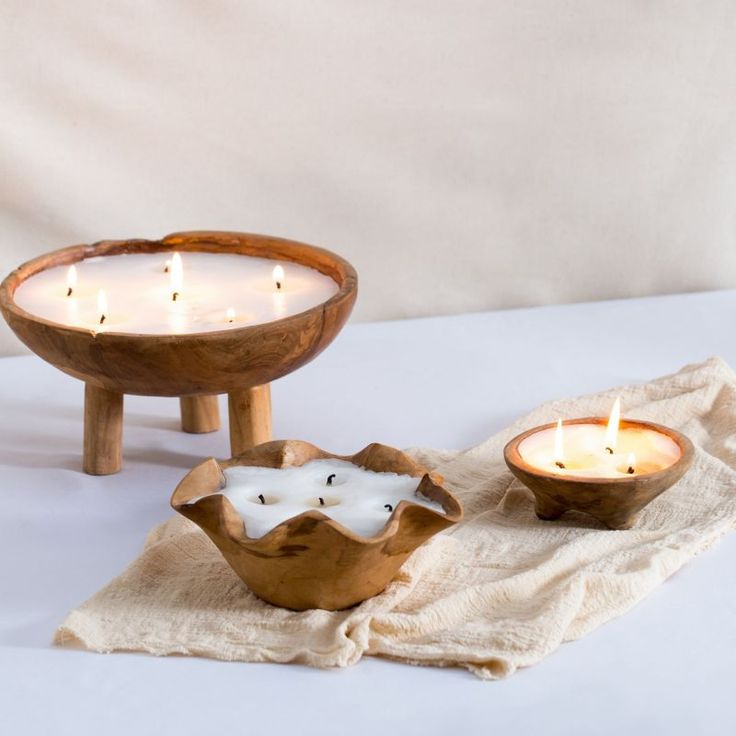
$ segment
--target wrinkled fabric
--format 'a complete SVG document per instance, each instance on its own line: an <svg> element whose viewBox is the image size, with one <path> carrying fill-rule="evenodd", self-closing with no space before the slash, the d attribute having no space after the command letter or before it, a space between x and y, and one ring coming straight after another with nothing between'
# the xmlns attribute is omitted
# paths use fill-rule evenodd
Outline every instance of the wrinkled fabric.
<svg viewBox="0 0 736 736"><path fill-rule="evenodd" d="M182 654L243 661L296 662L319 667L351 666L365 655L384 656L410 663L465 667L485 679L501 678L543 659L564 642L574 640L629 610L695 555L708 547L736 525L736 375L724 362L715 358L647 384L623 387L594 395L546 404L473 449L461 453L423 449L410 450L419 461L441 473L465 507L466 521L418 549L383 593L350 610L293 612L268 605L249 592L202 531L185 519L176 517L151 531L141 555L122 574L71 613L56 632L55 643L104 652L131 650L159 655ZM696 445L693 466L683 479L644 509L633 529L613 532L586 515L571 511L552 523L535 517L532 494L507 471L502 456L503 445L521 430L562 417L606 415L615 397L621 395L626 417L654 421L683 431Z"/></svg>

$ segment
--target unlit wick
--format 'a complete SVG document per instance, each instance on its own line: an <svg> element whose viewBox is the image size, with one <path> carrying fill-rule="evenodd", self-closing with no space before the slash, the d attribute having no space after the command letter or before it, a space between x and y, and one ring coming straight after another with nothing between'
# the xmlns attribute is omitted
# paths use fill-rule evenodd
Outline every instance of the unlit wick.
<svg viewBox="0 0 736 736"><path fill-rule="evenodd" d="M324 499L322 497L318 497L320 498L318 499L321 506L324 506L325 504Z"/></svg>
<svg viewBox="0 0 736 736"><path fill-rule="evenodd" d="M333 482L333 480L336 476L337 475L333 473L328 476L326 483L327 486L331 486Z"/></svg>
<svg viewBox="0 0 736 736"><path fill-rule="evenodd" d="M260 500L261 504L265 504L265 499L263 494L258 494L258 499Z"/></svg>
<svg viewBox="0 0 736 736"><path fill-rule="evenodd" d="M386 509L390 512L393 511L393 506L390 504L385 504L384 507Z"/></svg>

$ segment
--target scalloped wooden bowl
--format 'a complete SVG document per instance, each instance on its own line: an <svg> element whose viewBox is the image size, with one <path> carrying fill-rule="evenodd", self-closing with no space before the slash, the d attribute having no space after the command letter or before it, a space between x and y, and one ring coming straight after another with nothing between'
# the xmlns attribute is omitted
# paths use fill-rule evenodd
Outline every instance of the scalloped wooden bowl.
<svg viewBox="0 0 736 736"><path fill-rule="evenodd" d="M353 456L334 455L302 441L275 441L262 444L238 456L221 463L211 458L197 466L179 483L171 498L172 507L202 528L250 590L268 603L295 610L316 609L339 610L355 605L383 591L412 552L435 534L459 522L463 513L460 503L442 484L442 478L429 472L401 451L379 444L371 444ZM340 459L377 472L392 472L421 478L417 492L442 505L444 514L405 500L399 503L380 532L372 537L359 536L317 510L310 510L283 522L262 537L254 539L248 536L243 520L227 498L218 492L226 485L222 469L239 465L277 468L302 465L314 459Z"/></svg>
<svg viewBox="0 0 736 736"><path fill-rule="evenodd" d="M680 448L680 457L671 465L656 472L613 478L566 476L546 471L528 464L520 454L519 447L522 441L534 433L555 427L556 422L530 429L513 438L504 448L504 459L511 473L534 493L536 515L543 520L556 520L567 510L575 510L587 513L611 529L628 529L633 525L642 509L681 478L690 467L694 454L693 442L675 430L650 422L621 419L620 428L633 427L648 428L670 437ZM564 421L562 425L583 424L606 424L608 419L599 417L591 417Z"/></svg>

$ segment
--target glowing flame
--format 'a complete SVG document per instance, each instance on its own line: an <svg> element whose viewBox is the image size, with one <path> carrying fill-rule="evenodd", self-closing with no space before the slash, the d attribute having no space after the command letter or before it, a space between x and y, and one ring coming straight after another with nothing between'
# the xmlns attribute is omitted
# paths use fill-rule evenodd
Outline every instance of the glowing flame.
<svg viewBox="0 0 736 736"><path fill-rule="evenodd" d="M179 253L175 252L172 256L170 268L170 288L174 301L178 297L183 287L183 265L181 257Z"/></svg>
<svg viewBox="0 0 736 736"><path fill-rule="evenodd" d="M227 322L232 323L234 320L236 315L235 311L233 307L228 307L226 311L226 318Z"/></svg>
<svg viewBox="0 0 736 736"><path fill-rule="evenodd" d="M284 281L285 275L284 268L280 265L276 265L273 270L273 278L277 289L281 289Z"/></svg>
<svg viewBox="0 0 736 736"><path fill-rule="evenodd" d="M605 442L604 446L606 450L612 453L615 451L617 442L619 427L621 406L620 397L615 400L615 401L611 411L606 430L605 437Z"/></svg>
<svg viewBox="0 0 736 736"><path fill-rule="evenodd" d="M634 452L630 452L627 456L626 464L628 473L632 475L635 471L636 463L636 456Z"/></svg>
<svg viewBox="0 0 736 736"><path fill-rule="evenodd" d="M559 466L563 465L564 459L563 429L562 420L558 419L554 437L554 462Z"/></svg>
<svg viewBox="0 0 736 736"><path fill-rule="evenodd" d="M71 296L72 292L76 288L78 279L77 276L77 270L75 265L71 265L67 272L66 285L67 283L67 296Z"/></svg>
<svg viewBox="0 0 736 736"><path fill-rule="evenodd" d="M106 295L104 289L99 289L97 296L97 309L99 317L99 324L103 324L107 316L108 309L108 305Z"/></svg>

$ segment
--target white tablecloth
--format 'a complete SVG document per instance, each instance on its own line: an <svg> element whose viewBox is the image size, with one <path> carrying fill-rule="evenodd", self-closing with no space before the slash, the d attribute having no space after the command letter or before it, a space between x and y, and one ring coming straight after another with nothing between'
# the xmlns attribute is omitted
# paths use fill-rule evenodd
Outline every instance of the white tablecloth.
<svg viewBox="0 0 736 736"><path fill-rule="evenodd" d="M299 666L251 665L174 657L161 659L131 654L102 655L51 648L52 632L67 612L118 573L138 553L147 530L170 515L168 496L180 477L205 455L226 456L227 432L196 436L178 432L177 400L126 397L124 470L116 476L96 478L80 473L83 386L34 357L0 359L0 734L160 734L213 733L220 729L254 733L344 734L489 732L563 734L736 733L733 686L736 663L736 535L729 538L685 568L634 611L583 640L565 645L546 661L503 682L481 682L465 671L412 667L368 658L348 671L318 671ZM473 445L544 400L650 379L717 353L736 366L736 338L731 327L736 311L736 291L709 293L350 326L316 362L273 385L275 437L305 438L333 451L351 452L374 440L397 446L463 447Z"/></svg>

